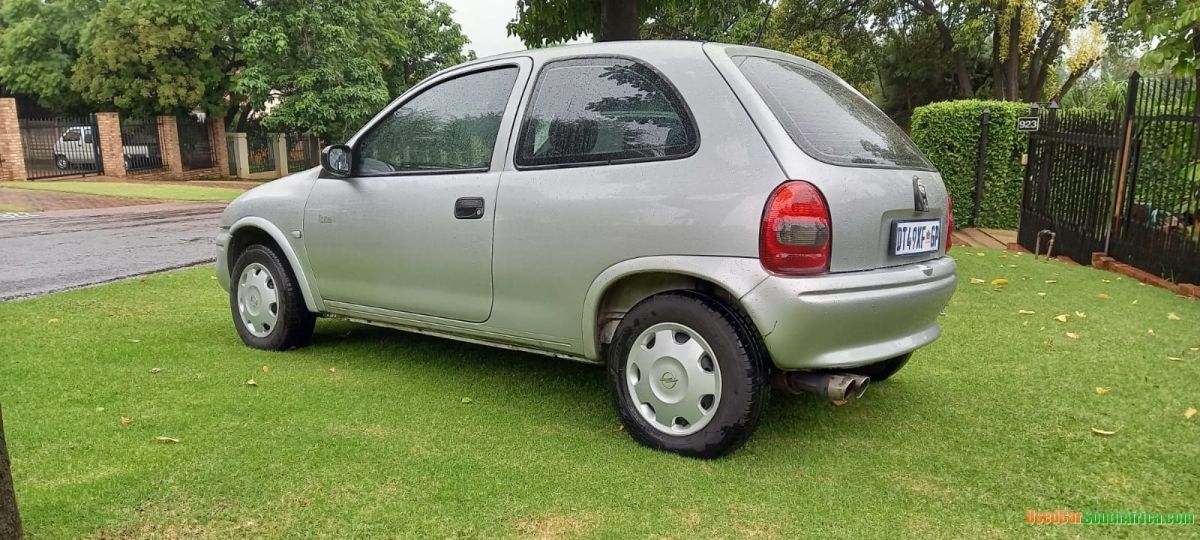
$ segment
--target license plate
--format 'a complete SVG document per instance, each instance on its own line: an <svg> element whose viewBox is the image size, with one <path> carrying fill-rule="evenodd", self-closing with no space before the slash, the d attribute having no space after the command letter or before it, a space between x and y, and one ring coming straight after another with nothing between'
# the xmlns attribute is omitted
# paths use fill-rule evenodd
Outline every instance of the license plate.
<svg viewBox="0 0 1200 540"><path fill-rule="evenodd" d="M913 255L938 251L941 244L940 227L940 220L921 220L919 221L898 221L894 223L892 238L892 255Z"/></svg>

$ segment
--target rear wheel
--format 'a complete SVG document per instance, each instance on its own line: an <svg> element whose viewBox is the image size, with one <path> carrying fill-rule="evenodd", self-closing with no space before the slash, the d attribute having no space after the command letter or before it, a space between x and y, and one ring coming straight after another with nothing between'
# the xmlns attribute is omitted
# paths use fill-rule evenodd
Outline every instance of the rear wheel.
<svg viewBox="0 0 1200 540"><path fill-rule="evenodd" d="M881 382L891 377L907 364L913 354L909 353L877 363L846 370L847 372L864 376L869 377L872 383Z"/></svg>
<svg viewBox="0 0 1200 540"><path fill-rule="evenodd" d="M263 245L255 244L245 249L238 257L231 275L230 298L231 312L236 329L243 342L250 347L268 350L285 350L304 346L310 343L315 324L315 315L308 311L292 271L275 251Z"/></svg>
<svg viewBox="0 0 1200 540"><path fill-rule="evenodd" d="M638 304L623 319L616 332L608 353L608 380L615 407L625 428L636 441L649 447L693 457L714 458L727 454L742 445L757 427L769 398L769 361L751 324L739 313L712 299L693 293L667 293L652 297Z"/></svg>

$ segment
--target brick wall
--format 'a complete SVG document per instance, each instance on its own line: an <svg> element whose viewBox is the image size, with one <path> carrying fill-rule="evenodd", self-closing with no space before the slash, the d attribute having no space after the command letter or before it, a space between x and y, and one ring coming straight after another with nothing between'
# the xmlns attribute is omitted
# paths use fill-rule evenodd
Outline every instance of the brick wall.
<svg viewBox="0 0 1200 540"><path fill-rule="evenodd" d="M128 176L124 161L124 154L123 141L121 136L120 121L119 115L113 111L106 113L97 113L96 121L99 134L100 148L105 176L122 177Z"/></svg>
<svg viewBox="0 0 1200 540"><path fill-rule="evenodd" d="M27 173L24 160L24 156L18 117L16 101L12 98L0 98L0 181L22 181L27 179Z"/></svg>

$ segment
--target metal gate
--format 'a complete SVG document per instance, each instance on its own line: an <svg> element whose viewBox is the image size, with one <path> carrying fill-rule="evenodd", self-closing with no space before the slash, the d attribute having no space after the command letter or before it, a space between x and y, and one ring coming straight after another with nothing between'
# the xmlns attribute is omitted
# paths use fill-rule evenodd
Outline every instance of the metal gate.
<svg viewBox="0 0 1200 540"><path fill-rule="evenodd" d="M132 174L138 174L165 170L160 137L162 126L161 119L157 117L141 118L122 118L120 120L120 129L123 146L124 162L127 173Z"/></svg>
<svg viewBox="0 0 1200 540"><path fill-rule="evenodd" d="M32 180L69 176L100 174L103 170L100 145L95 115L78 117L63 116L41 117L20 117L18 122L24 150L24 157L28 178Z"/></svg>
<svg viewBox="0 0 1200 540"><path fill-rule="evenodd" d="M184 170L204 169L216 166L215 151L218 145L212 140L208 117L199 118L189 115L177 117L177 130L182 166Z"/></svg>
<svg viewBox="0 0 1200 540"><path fill-rule="evenodd" d="M1093 253L1104 252L1117 260L1178 282L1200 283L1200 100L1195 79L1142 79L1135 73L1128 82L1125 110L1120 113L1088 111L1062 111L1053 105L1040 112L1042 130L1030 134L1018 241L1024 248L1035 249L1039 232L1048 230L1055 234L1055 251L1087 265Z"/></svg>

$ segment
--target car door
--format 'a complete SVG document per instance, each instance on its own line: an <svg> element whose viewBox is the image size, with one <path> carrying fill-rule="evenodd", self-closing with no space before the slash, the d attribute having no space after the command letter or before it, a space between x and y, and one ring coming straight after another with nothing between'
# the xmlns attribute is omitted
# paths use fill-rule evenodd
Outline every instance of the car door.
<svg viewBox="0 0 1200 540"><path fill-rule="evenodd" d="M323 299L334 308L361 306L471 322L487 321L492 307L492 233L498 181L517 102L532 63L526 58L514 58L472 66L444 74L416 88L351 140L354 160L351 176L345 178L321 177L315 182L305 209L303 234L308 258Z"/></svg>

